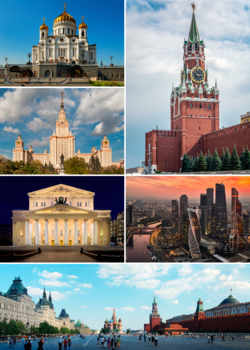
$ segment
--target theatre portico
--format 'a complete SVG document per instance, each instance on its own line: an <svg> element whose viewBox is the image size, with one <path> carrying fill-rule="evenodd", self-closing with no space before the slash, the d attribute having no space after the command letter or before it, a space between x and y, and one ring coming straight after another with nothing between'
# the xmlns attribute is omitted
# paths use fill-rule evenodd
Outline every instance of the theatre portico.
<svg viewBox="0 0 250 350"><path fill-rule="evenodd" d="M25 245L46 246L84 246L93 245L104 246L110 244L110 210L94 210L94 197L95 193L65 185L58 185L29 193L29 210L13 210L13 214L12 218L13 224L13 246L20 246Z"/></svg>

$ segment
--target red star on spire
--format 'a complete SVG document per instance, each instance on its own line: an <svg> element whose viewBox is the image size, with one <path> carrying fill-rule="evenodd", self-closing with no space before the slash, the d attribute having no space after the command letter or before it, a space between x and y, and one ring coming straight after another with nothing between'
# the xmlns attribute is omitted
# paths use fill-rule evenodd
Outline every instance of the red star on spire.
<svg viewBox="0 0 250 350"><path fill-rule="evenodd" d="M191 4L193 11L195 11L196 6L193 1L193 4Z"/></svg>

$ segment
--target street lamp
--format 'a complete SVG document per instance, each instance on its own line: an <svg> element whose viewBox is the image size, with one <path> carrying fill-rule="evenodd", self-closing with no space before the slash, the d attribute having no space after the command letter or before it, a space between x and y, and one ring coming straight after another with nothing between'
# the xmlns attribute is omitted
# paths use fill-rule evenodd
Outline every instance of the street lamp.
<svg viewBox="0 0 250 350"><path fill-rule="evenodd" d="M29 57L29 62L27 63L31 64L30 59L30 58L32 55L30 52L27 56Z"/></svg>
<svg viewBox="0 0 250 350"><path fill-rule="evenodd" d="M8 58L6 56L5 61L6 59L6 66L7 64Z"/></svg>
<svg viewBox="0 0 250 350"><path fill-rule="evenodd" d="M112 62L113 56L112 55L110 56L111 62L111 67L113 65Z"/></svg>

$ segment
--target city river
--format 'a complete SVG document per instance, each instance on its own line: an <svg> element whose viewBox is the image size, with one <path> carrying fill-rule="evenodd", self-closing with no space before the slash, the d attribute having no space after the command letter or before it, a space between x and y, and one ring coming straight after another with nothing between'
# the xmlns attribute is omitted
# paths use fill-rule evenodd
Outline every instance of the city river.
<svg viewBox="0 0 250 350"><path fill-rule="evenodd" d="M150 234L133 234L129 239L127 243L126 251L128 262L152 262L150 256L150 251L147 247L150 241Z"/></svg>

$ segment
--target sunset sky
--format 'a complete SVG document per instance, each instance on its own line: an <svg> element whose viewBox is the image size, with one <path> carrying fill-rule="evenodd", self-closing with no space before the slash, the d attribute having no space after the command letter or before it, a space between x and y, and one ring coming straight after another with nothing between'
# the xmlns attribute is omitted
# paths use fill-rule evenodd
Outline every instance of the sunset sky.
<svg viewBox="0 0 250 350"><path fill-rule="evenodd" d="M224 183L226 190L226 196L229 200L231 193L231 188L234 187L239 191L239 198L246 198L250 197L250 179L246 176L143 176L133 177L131 176L126 178L126 187L127 197L137 198L142 197L156 197L169 199L174 198L179 198L181 194L185 194L190 198L199 198L201 193L206 193L206 188L215 188L215 183Z"/></svg>

